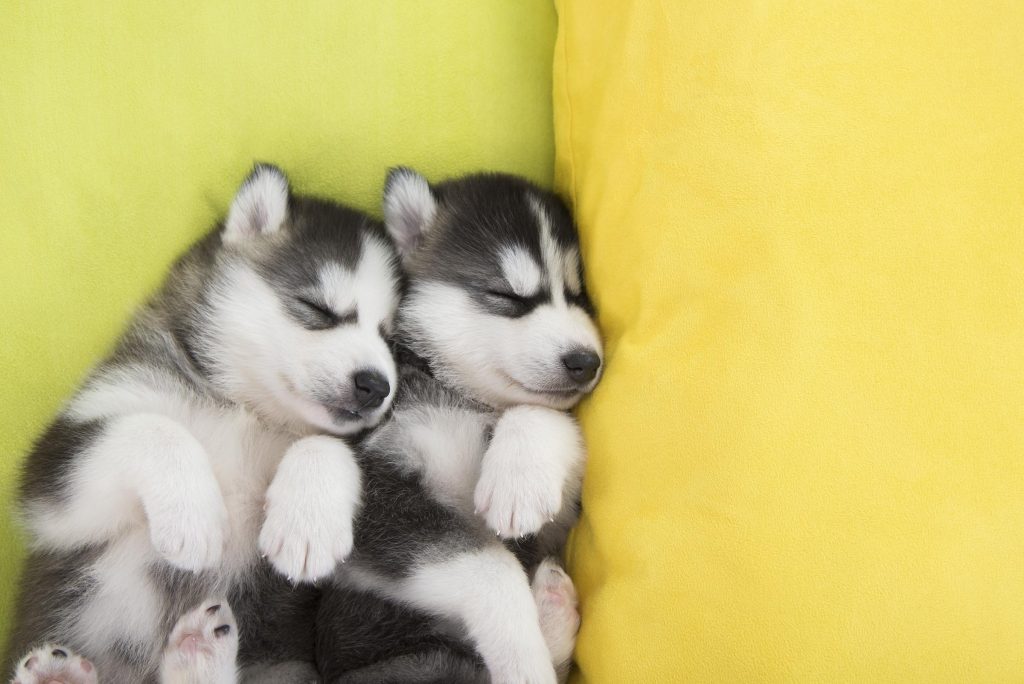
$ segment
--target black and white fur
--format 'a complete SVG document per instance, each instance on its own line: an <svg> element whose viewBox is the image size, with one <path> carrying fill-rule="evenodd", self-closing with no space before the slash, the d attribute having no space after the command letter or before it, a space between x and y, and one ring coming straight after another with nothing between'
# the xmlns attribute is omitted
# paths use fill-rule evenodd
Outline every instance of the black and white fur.
<svg viewBox="0 0 1024 684"><path fill-rule="evenodd" d="M228 607L208 614L210 596L246 596L250 586L277 582L260 552L281 574L297 581L324 577L351 551L353 516L360 502L361 478L352 449L340 438L376 425L389 408L398 377L384 336L389 333L400 287L397 257L381 225L364 214L322 200L293 195L284 174L274 166L258 165L237 192L226 219L177 261L160 291L138 311L111 356L99 365L36 444L24 467L20 503L31 545L6 662L19 666L18 680L25 684L51 676L29 668L54 659L48 646L11 660L44 642L55 642L95 667L103 682L224 681L234 677L237 636ZM202 639L199 661L183 656L177 645Z"/></svg>
<svg viewBox="0 0 1024 684"><path fill-rule="evenodd" d="M430 186L423 177L405 168L389 174L384 199L386 226L398 245L409 280L398 315L400 388L391 415L357 449L365 486L352 556L324 592L317 620L317 665L325 681L549 682L568 667L578 622L571 582L550 556L558 554L576 517L585 452L577 424L565 411L596 386L602 363L602 348L584 285L577 233L567 209L558 198L520 179L500 174L480 174Z"/></svg>

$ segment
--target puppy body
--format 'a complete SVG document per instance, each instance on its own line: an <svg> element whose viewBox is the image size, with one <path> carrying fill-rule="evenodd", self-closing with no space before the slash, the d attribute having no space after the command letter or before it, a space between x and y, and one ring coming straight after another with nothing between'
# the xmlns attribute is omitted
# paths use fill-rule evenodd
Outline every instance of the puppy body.
<svg viewBox="0 0 1024 684"><path fill-rule="evenodd" d="M356 523L355 552L324 593L317 619L317 661L326 681L549 681L568 664L578 620L569 579L549 562L539 573L541 559L559 553L576 514L585 451L575 421L564 411L597 383L602 350L583 285L577 235L567 212L558 199L521 180L501 175L473 176L433 187L413 172L398 170L390 175L385 198L386 225L399 246L409 277L408 291L400 306L398 330L401 384L392 415L357 450L365 482L364 504Z"/></svg>
<svg viewBox="0 0 1024 684"><path fill-rule="evenodd" d="M234 596L241 605L254 585L275 581L260 552L282 573L297 580L324 576L351 550L351 521L360 499L360 476L351 450L339 437L374 425L389 407L396 369L382 337L389 328L398 292L397 260L381 226L362 214L316 199L293 196L281 171L259 165L241 188L226 220L177 261L160 292L137 313L112 355L100 364L35 446L25 465L20 502L33 549L25 571L8 661L43 641L58 642L94 662L103 682L141 682L156 678L166 641L176 621L211 596ZM319 487L295 491L301 470Z"/></svg>

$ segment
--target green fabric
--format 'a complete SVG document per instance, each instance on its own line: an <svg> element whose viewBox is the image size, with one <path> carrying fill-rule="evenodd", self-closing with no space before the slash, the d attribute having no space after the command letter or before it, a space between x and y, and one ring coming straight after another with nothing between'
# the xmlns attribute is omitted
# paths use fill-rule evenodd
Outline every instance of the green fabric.
<svg viewBox="0 0 1024 684"><path fill-rule="evenodd" d="M0 528L0 639L6 635L21 552L10 512L18 464L29 444L88 370L109 348L131 311L161 278L173 257L225 210L231 194L254 160L274 161L287 170L297 190L326 195L376 211L385 168L401 162L435 177L486 168L520 173L549 185L552 171L551 58L556 18L548 0L461 0L362 2L191 2L174 3L7 2L0 6L0 218L0 320L4 320L0 358L0 499L5 509Z"/></svg>

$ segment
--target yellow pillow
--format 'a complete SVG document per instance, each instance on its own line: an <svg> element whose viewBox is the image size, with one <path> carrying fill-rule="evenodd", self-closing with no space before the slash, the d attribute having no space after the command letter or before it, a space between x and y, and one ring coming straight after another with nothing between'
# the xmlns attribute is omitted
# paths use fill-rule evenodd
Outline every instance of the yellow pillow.
<svg viewBox="0 0 1024 684"><path fill-rule="evenodd" d="M548 184L552 168L551 59L556 17L548 0L445 0L437 2L315 0L307 2L79 2L0 2L0 383L0 645L4 640L20 554L8 510L17 468L26 447L93 362L105 352L131 310L162 276L173 257L225 210L234 190L256 158L280 163L300 191L327 195L376 212L386 167L408 163L434 177L487 168L517 172Z"/></svg>
<svg viewBox="0 0 1024 684"><path fill-rule="evenodd" d="M858 682L1021 681L1024 677L1024 20L1024 2L773 2L560 0L555 64L556 184L573 202L581 225L589 277L608 340L608 375L581 413L591 448L582 523L574 538L569 561L582 590L583 624L577 653L583 680L597 682Z"/></svg>

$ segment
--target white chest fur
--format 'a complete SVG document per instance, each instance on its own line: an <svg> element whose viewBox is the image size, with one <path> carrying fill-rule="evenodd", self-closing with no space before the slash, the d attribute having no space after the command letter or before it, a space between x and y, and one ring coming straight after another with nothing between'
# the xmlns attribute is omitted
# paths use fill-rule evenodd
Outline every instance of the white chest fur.
<svg viewBox="0 0 1024 684"><path fill-rule="evenodd" d="M422 405L397 411L382 437L398 447L396 451L402 455L409 467L420 472L428 489L435 498L445 504L453 506L469 514L473 514L473 491L480 474L481 460L487 446L487 434L494 420L492 415L455 407Z"/></svg>
<svg viewBox="0 0 1024 684"><path fill-rule="evenodd" d="M188 476L174 459L174 445L168 442L166 455L154 441L152 431L139 426L138 433L116 441L112 436L119 425L142 416L180 427L197 445L198 459L216 480L227 516L221 570L229 574L248 566L256 556L256 541L262 516L263 496L285 451L297 436L272 428L244 407L219 404L196 395L175 380L149 368L130 368L109 372L90 383L68 408L67 417L79 421L105 420L98 440L76 457L69 479L70 500L58 510L45 506L29 509L29 522L41 547L69 548L88 541L110 541L111 526L115 521L123 533L146 525L145 512L137 499L139 489L149 488L173 500L175 484L188 483ZM103 536L96 539L90 530Z"/></svg>

